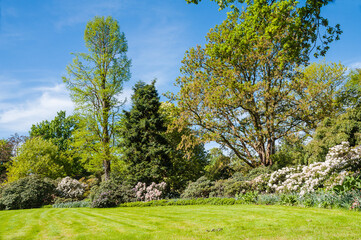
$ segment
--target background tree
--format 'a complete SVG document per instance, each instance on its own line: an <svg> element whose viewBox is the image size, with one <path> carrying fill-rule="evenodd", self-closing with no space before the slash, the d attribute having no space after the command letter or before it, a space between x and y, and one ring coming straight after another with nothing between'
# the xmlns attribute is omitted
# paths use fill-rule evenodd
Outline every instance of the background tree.
<svg viewBox="0 0 361 240"><path fill-rule="evenodd" d="M68 177L69 176L79 178L83 176L88 174L82 165L80 161L79 152L74 150L72 147L74 139L73 134L79 127L79 122L76 116L66 116L66 111L60 111L54 119L50 121L43 121L39 123L32 125L31 129L29 133L30 137L41 137L45 140L48 140L58 147L59 153L63 155L63 157L67 159L70 165L64 166L64 169Z"/></svg>
<svg viewBox="0 0 361 240"><path fill-rule="evenodd" d="M35 174L44 177L48 177L54 179L65 176L64 166L68 164L66 159L59 154L58 147L54 145L51 141L42 139L41 137L35 137L27 140L24 144L19 147L17 155L13 159L12 163L8 168L8 182L12 182L21 178Z"/></svg>
<svg viewBox="0 0 361 240"><path fill-rule="evenodd" d="M182 89L173 99L177 101L181 112L181 117L175 122L175 126L191 126L204 141L215 141L233 151L237 157L253 167L260 163L266 166L273 164L271 156L276 152L276 142L288 135L299 131L307 126L315 126L320 120L317 116L324 116L325 112L318 112L316 117L312 117L314 109L318 109L320 102L332 103L337 91L331 86L337 86L339 79L330 79L319 84L314 79L304 78L299 72L299 66L307 65L314 41L315 29L314 23L304 22L302 9L298 8L296 1L272 1L268 4L263 0L248 1L244 12L234 11L228 14L227 20L210 31L207 37L207 45L203 48L198 46L187 51L181 70L182 76L177 79L177 85ZM322 85L330 86L331 95L319 95ZM323 53L320 47L318 53ZM343 75L341 66L339 70ZM333 32L332 37L337 33Z"/></svg>
<svg viewBox="0 0 361 240"><path fill-rule="evenodd" d="M332 118L326 118L317 128L313 137L312 141L309 142L306 147L308 156L308 163L324 161L329 149L334 146L346 141L350 143L350 147L351 146L361 145L361 106L354 108L350 108L343 114L339 116Z"/></svg>
<svg viewBox="0 0 361 240"><path fill-rule="evenodd" d="M342 92L341 93L338 98L338 100L341 104L347 108L353 108L357 107L361 105L361 69L351 69L350 73L348 75L348 80L344 87Z"/></svg>
<svg viewBox="0 0 361 240"><path fill-rule="evenodd" d="M215 181L213 180L225 179L229 178L233 175L234 171L231 166L231 157L224 155L221 149L217 148L213 148L209 150L209 162L207 166L205 168L206 172L205 176L209 179Z"/></svg>
<svg viewBox="0 0 361 240"><path fill-rule="evenodd" d="M139 82L133 87L134 92L132 96L132 106L129 112L125 110L120 130L121 142L121 146L123 150L123 154L122 158L127 165L129 178L135 182L144 182L148 184L152 182L159 183L163 181L167 181L172 168L172 164L170 160L170 154L171 150L169 144L164 136L166 129L164 119L159 112L160 104L159 97L154 85L155 81L150 84L146 84L143 82Z"/></svg>
<svg viewBox="0 0 361 240"><path fill-rule="evenodd" d="M7 177L6 170L6 164L10 162L11 160L12 152L12 148L9 142L5 139L1 139L0 142L0 184L4 182L5 181Z"/></svg>
<svg viewBox="0 0 361 240"><path fill-rule="evenodd" d="M170 159L173 166L168 175L167 184L171 191L180 193L187 185L189 181L195 181L205 173L204 168L208 162L208 155L204 147L204 144L200 142L190 145L187 150L178 147L184 136L188 136L192 134L192 130L189 128L185 128L180 131L177 129L173 129L169 128L172 122L179 117L179 113L178 109L174 104L167 102L162 102L160 108L161 116L164 118L167 131L163 133L170 147Z"/></svg>
<svg viewBox="0 0 361 240"><path fill-rule="evenodd" d="M16 156L17 150L20 145L25 142L26 138L25 136L19 136L18 134L14 134L16 135L13 135L7 139L0 139L0 184L8 179L7 178L7 170L12 163L12 157Z"/></svg>
<svg viewBox="0 0 361 240"><path fill-rule="evenodd" d="M75 136L80 137L81 145L87 144L91 150L91 156L83 156L83 161L91 161L90 165L94 166L99 165L102 161L105 179L109 179L111 159L113 159L112 146L114 146L114 123L117 121L119 108L122 104L118 99L123 89L123 83L131 78L129 73L130 61L126 56L127 48L127 43L124 34L119 31L119 26L116 20L111 17L96 17L87 24L84 36L86 46L90 52L89 54L83 53L77 54L72 64L67 67L69 78L64 77L63 79L71 93L71 96L76 105L76 110L82 117L83 122L80 123L81 130Z"/></svg>

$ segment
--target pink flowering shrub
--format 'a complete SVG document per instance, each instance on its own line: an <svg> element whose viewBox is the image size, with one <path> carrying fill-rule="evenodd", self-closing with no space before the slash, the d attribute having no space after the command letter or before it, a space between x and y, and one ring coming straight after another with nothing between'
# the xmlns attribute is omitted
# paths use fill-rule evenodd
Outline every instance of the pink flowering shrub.
<svg viewBox="0 0 361 240"><path fill-rule="evenodd" d="M57 187L56 189L60 195L61 197L68 198L76 199L82 197L86 189L87 185L87 184L82 183L75 179L73 179L69 177L65 177L59 182Z"/></svg>
<svg viewBox="0 0 361 240"><path fill-rule="evenodd" d="M148 186L146 186L146 183L145 183L137 182L139 183L135 186L134 190L136 194L136 197L138 201L145 201L160 200L163 192L165 190L166 184L165 182L162 182L158 184L152 182L152 184Z"/></svg>

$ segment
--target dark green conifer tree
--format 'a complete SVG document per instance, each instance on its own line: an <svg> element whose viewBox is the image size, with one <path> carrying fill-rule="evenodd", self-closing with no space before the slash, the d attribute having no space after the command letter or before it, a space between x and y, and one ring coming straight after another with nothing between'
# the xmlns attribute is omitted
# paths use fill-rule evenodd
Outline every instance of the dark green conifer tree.
<svg viewBox="0 0 361 240"><path fill-rule="evenodd" d="M160 99L154 85L155 81L150 84L146 84L143 82L139 82L133 87L134 93L132 96L132 106L130 111L124 111L124 118L120 130L122 138L121 142L121 146L123 150L123 157L124 161L127 165L128 175L133 182L144 182L146 183L167 181L167 177L172 167L170 156L171 149L164 135L166 128L164 120L159 111L160 105Z"/></svg>

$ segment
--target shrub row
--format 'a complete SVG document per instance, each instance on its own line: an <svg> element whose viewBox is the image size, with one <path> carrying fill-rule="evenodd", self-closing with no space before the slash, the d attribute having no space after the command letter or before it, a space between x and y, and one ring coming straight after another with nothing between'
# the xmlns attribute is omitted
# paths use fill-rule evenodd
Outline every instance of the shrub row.
<svg viewBox="0 0 361 240"><path fill-rule="evenodd" d="M119 207L142 207L159 206L194 205L223 205L246 204L273 205L298 206L305 207L334 208L347 209L361 211L361 191L352 191L350 192L346 192L339 194L332 192L318 192L302 195L294 193L286 194L258 194L255 192L248 192L248 193L239 195L235 198L207 198L185 199L156 200L147 202L131 202L120 204Z"/></svg>
<svg viewBox="0 0 361 240"><path fill-rule="evenodd" d="M78 208L91 207L91 203L92 204L90 201L77 201L73 202L69 202L54 204L51 206L54 208Z"/></svg>

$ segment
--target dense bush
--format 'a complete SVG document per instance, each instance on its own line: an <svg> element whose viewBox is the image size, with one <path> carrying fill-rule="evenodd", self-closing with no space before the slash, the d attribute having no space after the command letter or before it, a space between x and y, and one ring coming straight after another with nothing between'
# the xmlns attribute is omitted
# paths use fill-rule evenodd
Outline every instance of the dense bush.
<svg viewBox="0 0 361 240"><path fill-rule="evenodd" d="M154 183L154 182L148 186L146 186L146 183L144 183L138 182L134 189L135 194L138 201L145 201L160 200L163 194L164 189L165 191L166 183L164 182L162 182L158 184Z"/></svg>
<svg viewBox="0 0 361 240"><path fill-rule="evenodd" d="M121 203L127 202L131 202L135 200L135 193L132 187L128 184L122 183L113 178L106 181L101 182L99 186L93 187L91 191L90 198L92 202L92 207L99 208L110 207L114 207Z"/></svg>
<svg viewBox="0 0 361 240"><path fill-rule="evenodd" d="M213 182L209 180L204 176L203 176L200 178L195 182L190 182L185 190L181 196L181 198L205 198L209 196L213 189L214 182Z"/></svg>
<svg viewBox="0 0 361 240"><path fill-rule="evenodd" d="M32 175L7 184L3 188L1 192L0 203L0 209L18 209L37 208L43 205L48 204L52 201L52 196L55 192L55 186L50 180L44 179L34 175Z"/></svg>
<svg viewBox="0 0 361 240"><path fill-rule="evenodd" d="M73 179L69 177L65 177L59 182L57 187L56 189L61 197L65 198L78 199L82 198L83 195L87 186L87 185L75 179Z"/></svg>

